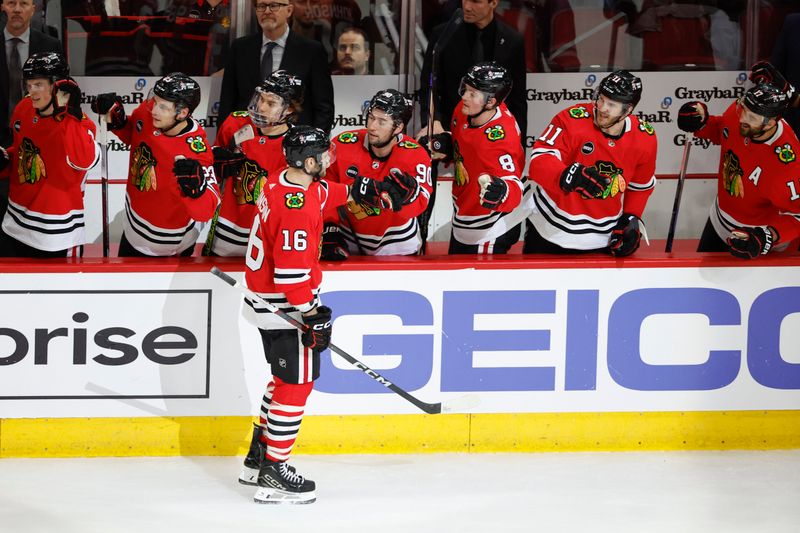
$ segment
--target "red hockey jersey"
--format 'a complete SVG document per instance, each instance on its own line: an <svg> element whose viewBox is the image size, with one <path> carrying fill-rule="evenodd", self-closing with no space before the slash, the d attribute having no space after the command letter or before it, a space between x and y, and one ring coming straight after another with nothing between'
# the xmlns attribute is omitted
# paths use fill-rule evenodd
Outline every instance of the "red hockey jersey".
<svg viewBox="0 0 800 533"><path fill-rule="evenodd" d="M711 209L710 220L719 237L725 241L736 228L768 225L773 227L779 232L779 242L788 242L800 236L800 163L796 162L800 144L795 134L784 120L779 120L774 134L765 142L756 142L741 135L739 131L739 121L735 102L720 116L710 116L706 125L695 134L721 146L717 199Z"/></svg>
<svg viewBox="0 0 800 533"><path fill-rule="evenodd" d="M196 243L199 233L196 221L203 222L211 219L220 201L220 194L214 174L212 153L203 128L193 119L188 131L173 137L165 136L162 131L154 127L151 116L152 100L146 100L129 117L125 127L114 132L120 139L131 147L123 229L124 235L133 247L144 254L155 256L168 256L177 255ZM177 156L198 160L203 167L208 183L207 189L199 198L193 199L183 195L172 170Z"/></svg>
<svg viewBox="0 0 800 533"><path fill-rule="evenodd" d="M220 209L214 230L215 234L211 252L220 256L244 256L247 249L248 238L254 217L257 211L255 206L251 201L252 191L245 191L240 184L253 182L252 175L258 173L260 169L249 163L245 163L240 172L241 180L227 179L223 186L224 190ZM236 111L227 118L218 131L215 146L234 147L234 134L242 128L250 127L255 134L254 138L242 142L239 149L246 157L256 162L260 168L267 171L269 180L277 179L279 172L287 167L282 147L283 134L272 136L261 135L246 111Z"/></svg>
<svg viewBox="0 0 800 533"><path fill-rule="evenodd" d="M84 195L86 172L98 162L101 153L95 141L96 126L85 114L80 121L68 114L62 121L38 115L29 98L24 98L17 104L10 121L14 141L8 151L10 159L8 208L2 223L4 233L38 250L58 251L85 244Z"/></svg>
<svg viewBox="0 0 800 533"><path fill-rule="evenodd" d="M342 132L332 141L336 147L336 160L326 173L325 180L352 185L356 176L364 176L381 181L388 175L391 169L398 169L415 177L421 186L420 194L413 203L402 207L400 211L372 209L350 202L346 209L340 210L347 219L342 221L339 216L333 217L339 224L351 252L367 255L412 255L418 253L422 245L420 229L416 218L427 208L432 190L431 179L430 158L426 150L410 137L402 133L388 157L378 158L371 153L368 147L366 129Z"/></svg>
<svg viewBox="0 0 800 533"><path fill-rule="evenodd" d="M322 274L319 264L324 209L343 205L347 200L349 192L347 186L322 180L314 182L307 188L288 181L284 170L274 182L264 183L257 201L258 214L255 218L251 229L246 260L245 280L248 287L274 305L288 312L307 311L316 305ZM262 328L288 329L292 327L273 315L256 301L247 300L258 316L257 325Z"/></svg>
<svg viewBox="0 0 800 533"><path fill-rule="evenodd" d="M618 139L604 135L593 122L594 104L582 103L570 107L557 114L534 144L529 171L534 187L532 192L534 207L529 219L541 236L563 248L585 250L605 248L613 228L622 213L629 213L641 218L647 201L656 183L655 175L657 140L653 126L631 115L624 119L623 133ZM603 199L585 199L577 193L564 193L558 184L565 168L575 162L594 167L602 174L611 179L612 183Z"/></svg>

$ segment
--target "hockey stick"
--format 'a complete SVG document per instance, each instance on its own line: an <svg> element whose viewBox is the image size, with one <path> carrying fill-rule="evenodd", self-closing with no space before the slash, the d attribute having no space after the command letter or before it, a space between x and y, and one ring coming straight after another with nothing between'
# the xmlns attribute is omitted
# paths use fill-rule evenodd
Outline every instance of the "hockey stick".
<svg viewBox="0 0 800 533"><path fill-rule="evenodd" d="M98 126L100 131L101 155L102 160L101 167L101 192L102 214L102 251L104 259L109 257L110 236L109 223L108 194L109 169L108 156L108 144L107 139L108 125L103 115L99 115Z"/></svg>
<svg viewBox="0 0 800 533"><path fill-rule="evenodd" d="M691 132L686 135L683 153L675 196L665 249L666 254L672 252L672 246L676 229L677 221L685 178L687 170L690 150L695 135Z"/></svg>
<svg viewBox="0 0 800 533"><path fill-rule="evenodd" d="M220 193L220 202L216 209L211 221L205 244L201 252L201 256L210 256L212 251L213 245L216 235L216 229L222 205L222 200L225 193L225 181L221 176L219 181ZM242 143L248 140L254 139L255 135L252 126L248 124L237 130L234 134L232 149L240 149Z"/></svg>
<svg viewBox="0 0 800 533"><path fill-rule="evenodd" d="M373 370L357 359L332 343L328 345L332 351L363 372L369 377L389 389L428 414L439 414L443 412L461 411L477 405L478 401L476 395L467 395L446 403L427 403L420 400ZM268 302L224 272L214 266L210 272L231 286L238 289L246 296L252 300L258 301L270 311L303 332L307 328L303 323L295 319L285 312Z"/></svg>

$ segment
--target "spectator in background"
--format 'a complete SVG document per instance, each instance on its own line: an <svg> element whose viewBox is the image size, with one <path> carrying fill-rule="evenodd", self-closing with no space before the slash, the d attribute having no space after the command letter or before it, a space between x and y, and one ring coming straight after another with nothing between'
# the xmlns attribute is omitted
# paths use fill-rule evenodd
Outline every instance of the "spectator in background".
<svg viewBox="0 0 800 533"><path fill-rule="evenodd" d="M361 21L361 9L355 0L292 0L294 8L291 25L292 31L309 39L316 40L324 46L329 62L334 62L336 58L336 48L337 40L343 28L359 26Z"/></svg>
<svg viewBox="0 0 800 533"><path fill-rule="evenodd" d="M303 110L297 123L318 127L330 132L334 117L333 87L330 75L329 62L322 45L318 42L305 38L289 28L288 21L293 13L294 6L287 0L252 0L261 31L235 40L231 46L223 77L219 108L219 119L221 123L232 111L246 109L257 85L278 68L302 79L305 93Z"/></svg>
<svg viewBox="0 0 800 533"><path fill-rule="evenodd" d="M332 73L338 75L362 75L369 74L369 64L370 54L367 34L359 28L353 27L349 27L344 30L339 37L336 48L337 60L337 67Z"/></svg>
<svg viewBox="0 0 800 533"><path fill-rule="evenodd" d="M785 19L772 51L771 64L782 74L786 81L796 87L800 87L800 39L796 36L800 35L800 13L788 15ZM783 118L785 119L796 133L800 130L800 110L797 106L799 98L795 97Z"/></svg>
<svg viewBox="0 0 800 533"><path fill-rule="evenodd" d="M229 35L231 24L231 9L230 0L172 0L161 14L166 15L168 24L175 25L178 18L194 20L197 27L187 34L190 39L180 37L190 26L183 24L175 27L174 36L159 40L159 47L164 57L161 72L165 74L177 71L181 71L191 75L212 75L224 68L229 42ZM203 32L209 37L205 43L195 37L202 37Z"/></svg>

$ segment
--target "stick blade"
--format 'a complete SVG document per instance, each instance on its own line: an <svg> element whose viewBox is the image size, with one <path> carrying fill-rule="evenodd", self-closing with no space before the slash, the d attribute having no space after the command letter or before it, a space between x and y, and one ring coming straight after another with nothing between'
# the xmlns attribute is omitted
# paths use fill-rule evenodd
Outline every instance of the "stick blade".
<svg viewBox="0 0 800 533"><path fill-rule="evenodd" d="M444 402L442 404L441 413L460 413L469 412L480 404L480 399L478 395L474 394L466 394Z"/></svg>

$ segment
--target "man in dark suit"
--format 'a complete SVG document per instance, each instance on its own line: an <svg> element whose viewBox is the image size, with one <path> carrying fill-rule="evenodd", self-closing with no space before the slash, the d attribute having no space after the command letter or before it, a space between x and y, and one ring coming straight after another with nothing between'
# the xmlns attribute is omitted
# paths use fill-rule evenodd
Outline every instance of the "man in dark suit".
<svg viewBox="0 0 800 533"><path fill-rule="evenodd" d="M437 52L437 80L434 105L434 133L448 129L453 112L460 101L458 90L461 79L473 64L483 61L494 61L505 67L512 76L513 88L506 101L507 106L519 125L523 142L526 134L527 118L525 51L523 37L496 17L494 12L499 0L463 0L463 22L447 42L441 44ZM428 122L428 90L433 48L447 24L435 27L430 38L422 69L420 99L423 124ZM424 127L422 133L427 131Z"/></svg>
<svg viewBox="0 0 800 533"><path fill-rule="evenodd" d="M219 108L219 119L220 123L233 111L246 109L256 86L274 71L281 69L302 79L305 89L304 108L297 122L330 131L334 117L333 87L326 53L322 44L301 36L290 30L287 22L294 10L290 0L252 0L262 32L240 38L234 41L229 52L222 83Z"/></svg>
<svg viewBox="0 0 800 533"><path fill-rule="evenodd" d="M36 11L34 0L2 0L2 10L6 14L7 20L4 30L4 53L0 55L0 103L0 138L0 145L7 146L11 143L11 136L8 122L12 111L24 93L24 88L22 84L22 66L30 55L42 52L62 52L60 43L57 39L30 27L32 19Z"/></svg>

